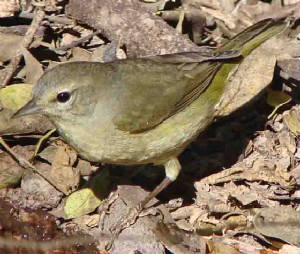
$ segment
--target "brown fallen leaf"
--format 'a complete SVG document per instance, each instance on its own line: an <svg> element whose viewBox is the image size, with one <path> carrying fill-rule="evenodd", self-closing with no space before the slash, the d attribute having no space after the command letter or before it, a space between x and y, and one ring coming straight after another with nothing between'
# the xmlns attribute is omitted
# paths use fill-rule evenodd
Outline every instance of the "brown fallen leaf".
<svg viewBox="0 0 300 254"><path fill-rule="evenodd" d="M282 55L287 53L291 55L298 54L300 48L300 44L296 41L294 37L292 38L280 34L272 38L265 42L251 53L241 64L234 74L233 72L229 80L226 84L224 93L217 107L220 116L226 116L233 112L245 104L258 100L259 96L271 82L273 78L274 70L276 59Z"/></svg>
<svg viewBox="0 0 300 254"><path fill-rule="evenodd" d="M284 244L278 252L278 254L299 254L300 252L300 248L298 247L286 244L285 245Z"/></svg>
<svg viewBox="0 0 300 254"><path fill-rule="evenodd" d="M299 83L300 81L300 60L298 59L288 58L290 59L280 59L277 61L277 65L281 70L281 76L285 78L286 79L292 79L297 82Z"/></svg>
<svg viewBox="0 0 300 254"><path fill-rule="evenodd" d="M275 55L270 53L270 51L276 42L275 38L272 38L253 51L247 58L245 58L237 70L231 76L225 87L225 92L216 108L219 112L219 116L224 116L228 115L255 98L269 85L273 78L274 68L276 61Z"/></svg>
<svg viewBox="0 0 300 254"><path fill-rule="evenodd" d="M21 167L19 163L12 157L12 155L6 152L1 152L1 149L0 151L0 188L10 187L15 186L19 183L24 172L24 167ZM10 149L19 156L27 160L32 156L32 152L34 148L34 146L21 146L17 145Z"/></svg>
<svg viewBox="0 0 300 254"><path fill-rule="evenodd" d="M70 61L89 61L91 57L91 53L88 51L79 47L74 47L76 48L72 48L71 53L72 51L72 58L71 56Z"/></svg>
<svg viewBox="0 0 300 254"><path fill-rule="evenodd" d="M22 51L24 58L25 62L26 78L25 83L35 84L42 75L44 73L42 65L27 49L23 48Z"/></svg>
<svg viewBox="0 0 300 254"><path fill-rule="evenodd" d="M162 242L167 249L173 253L180 254L206 254L206 240L200 236L195 233L187 232L178 228L176 225L170 224L166 224L161 222L156 225L156 227L153 231L157 239Z"/></svg>
<svg viewBox="0 0 300 254"><path fill-rule="evenodd" d="M0 189L5 188L13 187L17 185L20 181L24 171L24 168L23 168L13 159L11 155L5 152L1 152L3 153L0 153Z"/></svg>
<svg viewBox="0 0 300 254"><path fill-rule="evenodd" d="M299 105L297 106L296 106L290 110L285 114L284 113L283 119L285 123L288 127L289 129L294 135L299 136L300 136L300 127L299 129L300 123L300 109Z"/></svg>
<svg viewBox="0 0 300 254"><path fill-rule="evenodd" d="M227 253L236 254L240 254L243 252L241 252L231 244L226 244L223 240L222 238L214 237L213 239L208 242L208 245L209 253L214 254L220 254Z"/></svg>
<svg viewBox="0 0 300 254"><path fill-rule="evenodd" d="M63 196L63 193L59 191L52 185L42 177L39 175L29 171L26 171L22 178L21 185L21 189L23 193L27 195L27 200L28 204L27 205L32 208L45 208L50 209L58 206ZM46 163L39 162L34 165L39 168L39 170L44 172L46 171L50 172L50 165Z"/></svg>
<svg viewBox="0 0 300 254"><path fill-rule="evenodd" d="M1 40L0 47L0 60L1 62L5 62L9 60L16 55L17 50L19 49L22 43L23 37L23 36L12 34L8 34L0 32L0 42ZM1 6L0 8L0 17L1 15ZM1 5L1 1L4 1L2 0L0 0L0 7Z"/></svg>
<svg viewBox="0 0 300 254"><path fill-rule="evenodd" d="M300 245L300 240L299 236L300 234L300 211L296 211L296 210L290 207L274 207L270 208L264 208L258 209L256 214L253 220L253 224L255 228L255 230L264 235L270 237L276 238L291 244L293 244L299 247Z"/></svg>
<svg viewBox="0 0 300 254"><path fill-rule="evenodd" d="M79 186L80 177L80 173L78 169L73 167L73 165L77 158L76 152L69 146L63 142L59 142L57 148L56 152L53 159L50 175L51 181L55 186L58 189L67 195L75 191Z"/></svg>

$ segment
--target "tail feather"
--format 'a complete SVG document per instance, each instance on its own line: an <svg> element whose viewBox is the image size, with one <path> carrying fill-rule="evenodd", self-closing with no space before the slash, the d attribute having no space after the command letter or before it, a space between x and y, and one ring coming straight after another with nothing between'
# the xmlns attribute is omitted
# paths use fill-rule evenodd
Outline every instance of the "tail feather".
<svg viewBox="0 0 300 254"><path fill-rule="evenodd" d="M273 36L285 30L286 27L288 27L288 22L283 19L278 20L272 19L265 19L251 26L235 36L223 45L217 52L222 52L230 50L236 50L244 57L250 53L254 49L259 46L259 45Z"/></svg>

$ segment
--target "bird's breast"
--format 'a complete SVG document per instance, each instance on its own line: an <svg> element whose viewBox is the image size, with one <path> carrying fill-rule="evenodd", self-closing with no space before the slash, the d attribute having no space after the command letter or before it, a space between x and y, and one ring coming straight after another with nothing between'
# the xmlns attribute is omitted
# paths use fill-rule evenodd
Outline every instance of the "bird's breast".
<svg viewBox="0 0 300 254"><path fill-rule="evenodd" d="M86 125L62 122L64 123L56 122L57 129L62 137L84 158L90 161L124 165L144 164L149 163L162 164L171 157L177 156L185 149L187 145L195 139L200 131L206 127L213 119L210 109L212 105L203 103L193 103L184 110L175 114L153 128L140 133L131 133L119 130L112 122L106 123L90 123Z"/></svg>

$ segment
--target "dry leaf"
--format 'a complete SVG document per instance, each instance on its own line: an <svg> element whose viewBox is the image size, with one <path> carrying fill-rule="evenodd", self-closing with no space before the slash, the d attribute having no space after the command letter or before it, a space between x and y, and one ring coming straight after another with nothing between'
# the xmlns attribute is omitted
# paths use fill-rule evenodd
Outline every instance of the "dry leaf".
<svg viewBox="0 0 300 254"><path fill-rule="evenodd" d="M53 145L48 145L50 146L45 147L45 149L44 149L39 153L38 154L39 157L45 160L51 164L52 164L53 161L57 150L57 147Z"/></svg>
<svg viewBox="0 0 300 254"><path fill-rule="evenodd" d="M244 235L241 237L239 237L239 240L234 239L230 238L225 238L223 242L228 244L232 246L234 245L241 253L246 254L262 254L264 250L264 247L259 244L254 240L252 236L248 235ZM271 252L267 252L269 254L273 254Z"/></svg>
<svg viewBox="0 0 300 254"><path fill-rule="evenodd" d="M21 36L13 34L9 34L1 33L0 31L0 42L1 40L0 47L0 62L5 62L9 60L13 57L16 56L17 51L20 47L22 44L23 36ZM0 7L1 5L1 1L4 1L2 0L0 0ZM0 13L1 11L1 6L0 8ZM1 17L1 12L0 15Z"/></svg>
<svg viewBox="0 0 300 254"><path fill-rule="evenodd" d="M300 60L298 59L289 58L287 59L280 59L277 61L277 65L281 70L281 76L283 76L287 79L293 79L298 82L300 82Z"/></svg>
<svg viewBox="0 0 300 254"><path fill-rule="evenodd" d="M273 207L271 208L265 208L259 209L253 220L253 224L256 230L260 233L266 236L280 239L288 243L300 246L300 211L296 211L296 210L290 207Z"/></svg>
<svg viewBox="0 0 300 254"><path fill-rule="evenodd" d="M24 193L30 197L30 199L34 200L36 208L53 208L58 206L62 198L63 193L59 191L49 183L49 182L39 175L29 171L24 174L21 183L21 188ZM39 172L49 172L50 168L50 164L44 163L39 162L34 165L39 169ZM29 205L32 206L32 204Z"/></svg>
<svg viewBox="0 0 300 254"><path fill-rule="evenodd" d="M300 248L295 246L285 244L285 246L284 244L278 252L278 254L299 254L300 252Z"/></svg>
<svg viewBox="0 0 300 254"><path fill-rule="evenodd" d="M14 16L14 15L18 10L19 12L20 6L19 1L15 0L0 0L0 18L11 17L9 16Z"/></svg>
<svg viewBox="0 0 300 254"><path fill-rule="evenodd" d="M89 61L91 57L91 53L88 51L84 49L79 47L76 47L71 49L72 55L72 56L69 61Z"/></svg>
<svg viewBox="0 0 300 254"><path fill-rule="evenodd" d="M273 78L274 68L276 61L275 55L270 53L270 51L276 42L277 41L272 38L253 51L250 55L245 58L238 68L236 72L232 74L226 84L224 93L217 107L220 116L224 116L228 115L252 100L259 94L269 85Z"/></svg>
<svg viewBox="0 0 300 254"><path fill-rule="evenodd" d="M231 245L224 243L218 240L213 239L213 240L210 241L208 245L209 251L210 254L221 254L225 253L236 254L242 254L238 250Z"/></svg>
<svg viewBox="0 0 300 254"><path fill-rule="evenodd" d="M26 78L26 83L35 84L44 72L42 66L37 60L27 49L23 48L22 51L25 60Z"/></svg>
<svg viewBox="0 0 300 254"><path fill-rule="evenodd" d="M238 215L235 213L230 214L226 215L226 219L223 220L223 222L225 225L225 229L228 230L233 230L242 229L242 230L246 228L247 226L247 220L245 216L243 215Z"/></svg>
<svg viewBox="0 0 300 254"><path fill-rule="evenodd" d="M180 230L176 225L170 224L165 224L161 222L157 224L155 229L153 231L157 239L163 243L165 247L173 253L180 254L206 254L206 241L200 236L196 234L188 233L183 230Z"/></svg>
<svg viewBox="0 0 300 254"><path fill-rule="evenodd" d="M109 174L108 170L101 170L98 175L97 175L90 180L84 188L73 193L67 198L66 203L64 207L64 211L68 219L69 218L77 218L81 216L92 212L101 204L103 199L107 197L109 190L110 183Z"/></svg>
<svg viewBox="0 0 300 254"><path fill-rule="evenodd" d="M74 218L73 221L75 224L79 225L80 228L85 228L83 229L90 230L92 228L98 227L100 218L100 215L96 213L97 214L84 215L77 218Z"/></svg>
<svg viewBox="0 0 300 254"><path fill-rule="evenodd" d="M55 186L58 189L67 195L74 191L78 188L80 179L80 174L78 169L72 167L76 160L77 156L76 152L68 145L61 142L58 146L55 155L53 159L51 171L50 173L51 181Z"/></svg>
<svg viewBox="0 0 300 254"><path fill-rule="evenodd" d="M78 158L78 162L76 168L78 168L78 171L79 169L81 175L84 176L88 176L90 175L97 170L98 167L91 165L91 163L85 160L79 159Z"/></svg>
<svg viewBox="0 0 300 254"><path fill-rule="evenodd" d="M250 205L259 200L258 193L254 192L246 186L240 185L241 186L236 186L236 187L235 191L232 192L231 197L234 198L244 206L246 206Z"/></svg>
<svg viewBox="0 0 300 254"><path fill-rule="evenodd" d="M232 30L236 28L235 20L232 16L232 15L222 12L221 11L212 9L203 6L202 5L201 10L209 14L218 19L222 20L228 28Z"/></svg>
<svg viewBox="0 0 300 254"><path fill-rule="evenodd" d="M287 114L284 114L283 119L286 124L291 132L295 135L298 136L300 136L300 116L299 111L300 107L298 106L297 106L290 110L289 110Z"/></svg>
<svg viewBox="0 0 300 254"><path fill-rule="evenodd" d="M3 153L0 153L0 189L5 188L16 186L20 181L23 174L24 170L12 157L11 155L5 152L1 152Z"/></svg>

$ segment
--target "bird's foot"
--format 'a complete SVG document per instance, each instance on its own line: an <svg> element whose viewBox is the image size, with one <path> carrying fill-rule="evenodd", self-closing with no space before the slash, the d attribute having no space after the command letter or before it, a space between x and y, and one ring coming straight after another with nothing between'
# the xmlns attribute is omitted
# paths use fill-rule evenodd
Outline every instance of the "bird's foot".
<svg viewBox="0 0 300 254"><path fill-rule="evenodd" d="M124 217L111 229L112 237L108 244L106 246L106 250L110 250L112 247L115 240L123 230L129 227L134 224L144 208L148 202L158 195L161 191L167 187L172 181L171 179L174 178L174 171L175 173L175 179L177 176L179 171L178 170L178 166L180 167L179 161L172 159L165 166L168 170L166 174L167 175L161 183L150 193L136 206L135 207L130 209L126 217Z"/></svg>
<svg viewBox="0 0 300 254"><path fill-rule="evenodd" d="M106 250L110 250L112 247L115 240L120 234L123 230L129 227L135 223L143 209L141 203L136 206L130 209L127 215L120 220L118 222L114 227L112 227L110 231L111 231L112 235L111 239L107 245L106 246Z"/></svg>
<svg viewBox="0 0 300 254"><path fill-rule="evenodd" d="M105 217L108 213L109 215L109 209L112 204L116 201L119 195L118 192L112 192L107 199L103 201L100 207L98 207L98 212L100 216L98 224L98 227L102 230L104 229L104 225Z"/></svg>

